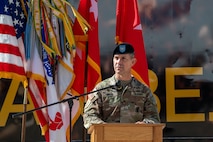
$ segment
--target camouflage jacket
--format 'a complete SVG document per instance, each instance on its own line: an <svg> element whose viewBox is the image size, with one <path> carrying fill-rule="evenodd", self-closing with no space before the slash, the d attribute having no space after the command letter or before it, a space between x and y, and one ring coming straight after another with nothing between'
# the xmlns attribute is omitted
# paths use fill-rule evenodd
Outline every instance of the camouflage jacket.
<svg viewBox="0 0 213 142"><path fill-rule="evenodd" d="M83 121L84 119L84 127L89 128L92 124L109 123L134 123L138 121L143 121L146 123L159 123L160 120L155 99L151 91L148 87L141 83L133 77L131 81L123 83L122 88L118 89L112 87L98 91L92 94L90 94L84 108ZM112 86L116 84L116 80L113 75L112 77L104 80L98 84L96 86L93 91L108 87L108 86Z"/></svg>

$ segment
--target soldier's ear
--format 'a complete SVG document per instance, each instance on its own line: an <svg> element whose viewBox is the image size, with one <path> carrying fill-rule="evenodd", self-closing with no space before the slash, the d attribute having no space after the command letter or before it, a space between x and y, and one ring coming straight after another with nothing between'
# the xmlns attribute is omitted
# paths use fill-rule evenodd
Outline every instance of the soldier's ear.
<svg viewBox="0 0 213 142"><path fill-rule="evenodd" d="M132 65L134 66L136 64L137 60L138 59L134 58L132 60Z"/></svg>

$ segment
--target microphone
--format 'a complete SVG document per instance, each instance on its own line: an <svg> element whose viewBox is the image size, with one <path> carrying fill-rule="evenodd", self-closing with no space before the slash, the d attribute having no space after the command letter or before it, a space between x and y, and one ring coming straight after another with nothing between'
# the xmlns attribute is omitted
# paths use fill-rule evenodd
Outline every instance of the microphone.
<svg viewBox="0 0 213 142"><path fill-rule="evenodd" d="M123 88L122 84L121 86L121 82L122 81L118 80L115 85L117 91L121 91Z"/></svg>

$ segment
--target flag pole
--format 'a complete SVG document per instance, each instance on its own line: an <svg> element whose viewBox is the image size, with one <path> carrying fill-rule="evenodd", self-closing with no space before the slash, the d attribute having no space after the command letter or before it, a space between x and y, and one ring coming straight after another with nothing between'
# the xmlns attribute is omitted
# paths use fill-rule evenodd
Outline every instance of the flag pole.
<svg viewBox="0 0 213 142"><path fill-rule="evenodd" d="M87 72L88 68L88 64L87 60L88 56L88 39L86 42L86 54L85 52L86 56L85 61L86 59L85 63L85 67L84 70L85 68L84 75L85 76L84 83L84 89L85 87L84 92L87 93L87 81L88 73ZM86 142L86 134L87 132L86 127L85 129L83 125L83 131L82 142ZM83 109L85 104L86 100L84 96Z"/></svg>
<svg viewBox="0 0 213 142"><path fill-rule="evenodd" d="M24 114L22 117L22 122L21 137L21 142L25 142L26 130L26 115L28 114ZM27 110L27 96L28 88L27 86L24 90L24 94L23 105L23 112L26 112Z"/></svg>
<svg viewBox="0 0 213 142"><path fill-rule="evenodd" d="M68 100L68 101L70 112L70 125L69 129L70 133L70 142L72 142L72 114L73 100L72 99Z"/></svg>
<svg viewBox="0 0 213 142"><path fill-rule="evenodd" d="M28 114L26 114L22 116L22 123L21 138L21 142L25 142L26 137L25 139L26 131L26 115ZM23 111L26 112L27 110L27 96L28 88L27 86L24 90L23 106ZM20 0L22 9L24 13L25 16L28 17L28 14L26 9L25 6L24 0Z"/></svg>

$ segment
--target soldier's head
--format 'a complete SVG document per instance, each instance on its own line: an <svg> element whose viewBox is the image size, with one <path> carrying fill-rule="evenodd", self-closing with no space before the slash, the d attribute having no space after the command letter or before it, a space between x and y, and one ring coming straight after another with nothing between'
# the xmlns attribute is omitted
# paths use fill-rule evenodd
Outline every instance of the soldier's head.
<svg viewBox="0 0 213 142"><path fill-rule="evenodd" d="M113 52L113 64L114 70L116 74L129 74L127 75L131 74L131 70L132 66L136 63L135 53L134 49L132 45L128 43L122 43L117 45L116 46L116 47Z"/></svg>

